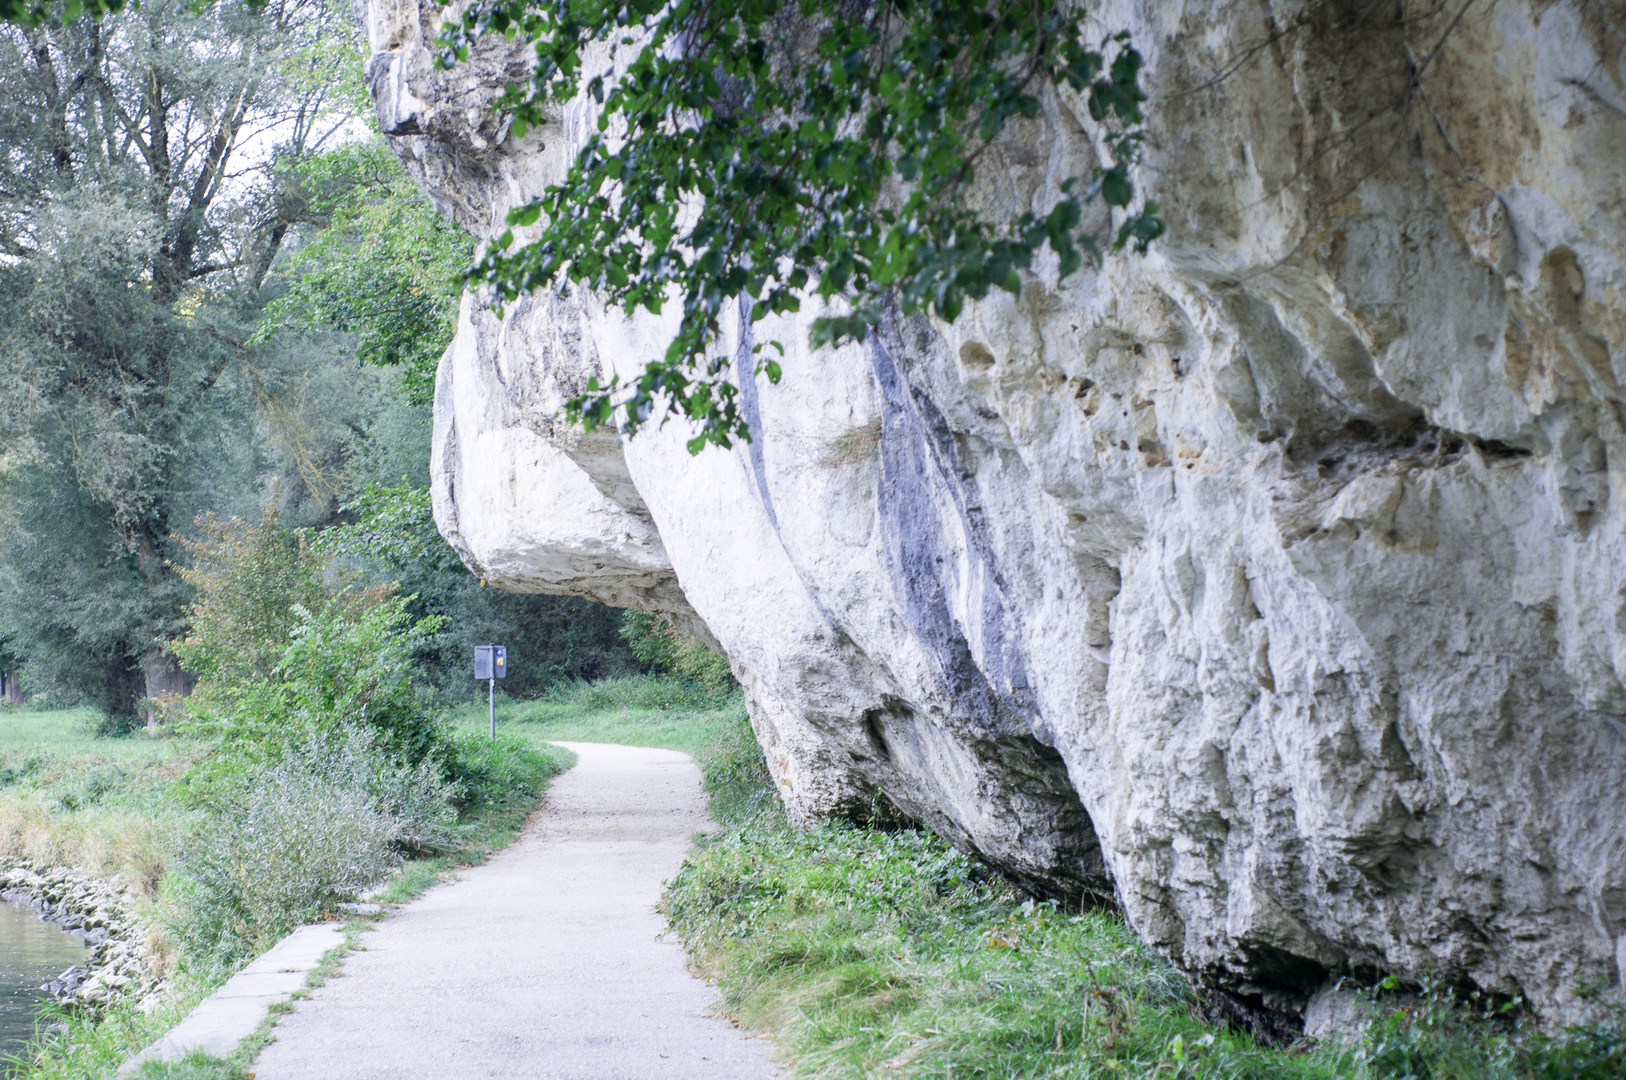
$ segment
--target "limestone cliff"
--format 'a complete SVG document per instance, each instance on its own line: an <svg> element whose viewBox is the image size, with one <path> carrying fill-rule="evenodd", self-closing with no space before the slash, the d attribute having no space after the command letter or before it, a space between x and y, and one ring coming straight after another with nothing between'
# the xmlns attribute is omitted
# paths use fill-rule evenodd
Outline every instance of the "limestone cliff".
<svg viewBox="0 0 1626 1080"><path fill-rule="evenodd" d="M626 441L565 428L554 413L594 373L632 373L664 349L671 324L604 311L590 296L536 295L496 317L472 296L438 375L434 472L437 521L471 566L504 589L567 592L674 615L710 636L729 656L788 806L809 818L880 799L1048 893L1112 893L1137 931L1206 985L1291 1011L1340 972L1440 973L1570 1014L1577 984L1620 984L1626 954L1626 393L1626 8L1618 2L1510 0L1418 10L1345 3L1112 2L1097 11L1104 26L1129 28L1147 59L1154 129L1140 181L1164 206L1171 230L1147 258L1124 256L1059 284L1041 268L1017 300L999 293L953 323L896 319L864 347L811 353L801 323L757 323L789 348L782 385L744 385L754 441L690 458L676 425ZM502 81L524 71L525 50L495 41L450 73L431 64L436 7L364 0L380 123L440 207L481 237L500 231L503 213L559 174L588 116L572 106L539 132L515 140L489 105ZM1076 101L1062 93L991 156L976 197L989 212L1019 212L1094 160L1096 132Z"/></svg>

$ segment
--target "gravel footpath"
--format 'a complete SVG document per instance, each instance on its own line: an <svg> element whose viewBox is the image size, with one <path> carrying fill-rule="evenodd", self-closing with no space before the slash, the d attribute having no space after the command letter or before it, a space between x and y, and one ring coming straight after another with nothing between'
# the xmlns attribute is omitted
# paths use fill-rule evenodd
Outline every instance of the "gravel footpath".
<svg viewBox="0 0 1626 1080"><path fill-rule="evenodd" d="M663 920L654 910L663 882L677 871L694 833L709 828L697 768L680 752L600 744L560 743L580 756L577 765L554 781L544 804L514 844L385 918L331 980L281 1020L253 1070L259 1080L460 1080L479 1076L568 1080L765 1080L776 1075L765 1042L744 1036L725 1021L706 1015L715 994L687 971L681 943L662 938Z"/></svg>

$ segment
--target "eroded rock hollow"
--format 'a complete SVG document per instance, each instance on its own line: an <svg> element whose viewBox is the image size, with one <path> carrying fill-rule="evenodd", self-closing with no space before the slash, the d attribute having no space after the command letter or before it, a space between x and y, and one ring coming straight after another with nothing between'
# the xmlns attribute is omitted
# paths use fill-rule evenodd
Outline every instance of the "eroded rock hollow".
<svg viewBox="0 0 1626 1080"><path fill-rule="evenodd" d="M690 457L677 424L627 440L566 427L555 413L593 374L632 374L663 351L673 325L605 310L589 295L536 294L497 316L471 295L438 377L434 471L437 522L470 566L503 589L576 594L674 616L724 650L748 694L753 723L790 810L806 820L886 801L1042 892L1113 895L1136 930L1203 984L1291 1012L1340 973L1432 974L1529 999L1554 1018L1574 1013L1576 987L1620 984L1626 952L1626 573L1621 492L1626 451L1626 10L1618 3L1511 0L1474 7L1154 0L1100 6L1102 24L1130 29L1146 60L1154 123L1140 182L1164 206L1170 232L1146 258L1123 255L1060 283L1041 266L1021 292L974 304L954 323L899 318L862 346L813 353L801 322L756 323L789 349L780 386L744 384L754 440ZM525 49L495 40L451 72L433 65L439 8L401 0L363 0L381 128L439 206L480 238L501 232L504 213L558 177L591 117L578 105L516 140L490 102L527 64ZM1077 100L1060 93L989 155L975 197L989 214L1020 213L1096 160L1098 133ZM734 347L749 348L751 324L736 318Z"/></svg>

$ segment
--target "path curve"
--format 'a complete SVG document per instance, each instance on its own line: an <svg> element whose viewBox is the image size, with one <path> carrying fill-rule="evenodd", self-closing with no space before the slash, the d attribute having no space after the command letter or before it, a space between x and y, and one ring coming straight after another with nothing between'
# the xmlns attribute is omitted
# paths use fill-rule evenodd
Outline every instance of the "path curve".
<svg viewBox="0 0 1626 1080"><path fill-rule="evenodd" d="M385 918L347 959L342 972L281 1020L253 1070L259 1080L459 1080L482 1077L564 1080L765 1080L776 1075L765 1044L706 1014L716 995L687 971L681 943L660 938L664 922L654 910L663 882L677 871L694 833L708 828L698 770L686 755L672 751L586 743L559 743L579 755L577 765L553 781L545 803L514 844Z"/></svg>

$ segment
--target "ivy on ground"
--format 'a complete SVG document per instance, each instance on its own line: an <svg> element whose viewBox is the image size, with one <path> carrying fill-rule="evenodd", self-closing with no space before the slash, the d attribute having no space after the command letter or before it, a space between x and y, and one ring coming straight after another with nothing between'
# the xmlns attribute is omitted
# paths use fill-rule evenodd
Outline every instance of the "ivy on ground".
<svg viewBox="0 0 1626 1080"><path fill-rule="evenodd" d="M676 414L696 423L690 451L750 436L733 379L781 376L772 341L754 345L754 371L740 371L719 347L723 306L744 298L752 320L796 312L808 290L829 304L810 331L814 347L864 340L892 296L906 315L929 311L949 321L996 286L1017 294L1023 271L1048 244L1065 278L1108 245L1142 251L1165 230L1155 202L1137 202L1130 171L1143 138L1141 58L1123 32L1092 42L1082 7L1020 0L889 0L863 5L827 0L475 0L441 35L442 63L455 64L488 31L534 42L538 60L532 76L499 99L519 135L543 122L547 108L588 94L599 108L597 125L564 180L507 216L510 227L542 226L528 243L505 231L470 271L469 283L490 285L501 302L544 288L587 287L614 306L654 313L681 297L682 323L666 354L629 383L590 381L585 393L567 402L567 415L591 429L619 421L625 433ZM990 222L964 199L980 158L1011 118L1037 116L1046 82L1081 96L1100 129L1103 164L1062 184L1048 210ZM1098 236L1085 223L1084 206L1097 197L1120 210L1116 233Z"/></svg>

